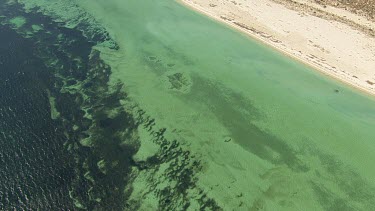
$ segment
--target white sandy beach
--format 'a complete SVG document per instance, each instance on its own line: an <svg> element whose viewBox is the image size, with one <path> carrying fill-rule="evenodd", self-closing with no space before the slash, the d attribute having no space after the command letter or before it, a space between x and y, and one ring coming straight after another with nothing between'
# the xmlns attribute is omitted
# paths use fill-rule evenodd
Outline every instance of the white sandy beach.
<svg viewBox="0 0 375 211"><path fill-rule="evenodd" d="M217 20L221 21L251 36L256 38L273 47L311 66L320 71L355 87L370 94L375 95L375 39L361 31L354 28L345 23L337 21L320 18L301 11L297 11L290 9L284 5L276 3L271 0L237 0L233 1L223 0L180 0L186 5ZM375 24L363 17L344 10L328 6L324 7L308 0L297 0L298 3L303 4L311 9L316 9L370 29L375 29Z"/></svg>

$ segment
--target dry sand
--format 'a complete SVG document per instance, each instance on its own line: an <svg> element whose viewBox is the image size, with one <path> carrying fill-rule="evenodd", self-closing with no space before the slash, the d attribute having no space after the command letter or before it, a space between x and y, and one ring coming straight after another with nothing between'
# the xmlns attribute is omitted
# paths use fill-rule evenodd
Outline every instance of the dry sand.
<svg viewBox="0 0 375 211"><path fill-rule="evenodd" d="M217 20L221 21L251 36L256 38L288 55L293 57L307 64L324 73L342 81L370 94L375 95L375 39L371 34L375 28L375 23L363 16L358 15L341 8L316 4L312 1L306 0L299 0L295 1L285 0L280 0L277 3L271 0L208 0L180 0L186 5Z"/></svg>

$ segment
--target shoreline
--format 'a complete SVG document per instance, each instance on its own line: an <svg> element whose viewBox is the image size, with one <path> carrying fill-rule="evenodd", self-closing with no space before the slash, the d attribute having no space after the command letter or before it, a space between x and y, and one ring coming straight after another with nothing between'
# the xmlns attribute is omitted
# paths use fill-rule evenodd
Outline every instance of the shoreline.
<svg viewBox="0 0 375 211"><path fill-rule="evenodd" d="M222 16L217 16L204 9L204 8L195 3L190 0L177 0L177 2L183 5L212 19L221 23L225 24L242 33L258 41L267 46L271 47L281 53L290 58L302 63L302 64L306 65L324 75L330 77L330 78L349 86L354 89L358 91L368 97L375 99L375 90L373 89L371 90L367 88L353 82L340 75L332 73L328 68L325 68L307 59L297 55L275 44L276 42L262 36L260 34L268 34L261 31L255 30L259 33L255 33L255 32L247 28L241 27L238 23L226 18ZM270 37L272 38L272 34Z"/></svg>

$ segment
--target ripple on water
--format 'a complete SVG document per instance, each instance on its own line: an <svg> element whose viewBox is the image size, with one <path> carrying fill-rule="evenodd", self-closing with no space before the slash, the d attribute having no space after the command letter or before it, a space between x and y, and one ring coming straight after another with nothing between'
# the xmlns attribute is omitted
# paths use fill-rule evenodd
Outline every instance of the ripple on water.
<svg viewBox="0 0 375 211"><path fill-rule="evenodd" d="M5 82L0 83L0 166L0 210L42 210L71 209L72 205L68 192L68 186L73 174L69 157L63 151L63 145L65 138L58 123L51 120L49 102L45 91L49 82L48 71L40 60L34 56L32 51L34 43L21 37L16 33L5 26L0 25L0 78L5 79Z"/></svg>

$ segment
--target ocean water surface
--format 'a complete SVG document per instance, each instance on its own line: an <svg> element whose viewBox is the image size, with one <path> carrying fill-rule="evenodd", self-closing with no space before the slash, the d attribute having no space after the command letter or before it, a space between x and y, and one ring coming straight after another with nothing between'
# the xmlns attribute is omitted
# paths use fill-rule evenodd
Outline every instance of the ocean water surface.
<svg viewBox="0 0 375 211"><path fill-rule="evenodd" d="M375 100L304 65L236 31L191 10L172 0L155 1L145 0L93 0L69 1L19 0L18 3L8 1L1 10L2 32L1 61L13 61L12 65L5 63L0 64L5 70L0 74L13 74L14 82L26 87L14 85L6 87L15 101L1 99L2 124L1 161L6 167L0 193L7 197L0 201L2 208L32 208L33 198L40 200L38 207L42 209L59 206L67 209L108 210L371 210L375 208L375 192L374 169L369 161L375 159ZM23 61L36 60L38 65L19 66L21 58L12 54L18 46L40 46L34 50L22 52ZM10 119L22 99L34 113ZM50 176L51 185L42 188L42 200L34 189L42 175ZM39 129L20 126L30 121L51 125ZM38 76L46 85L33 79L21 84L22 77L30 78ZM15 127L20 127L16 131L25 131L17 136L11 134ZM34 181L34 186L14 186ZM34 151L29 153L27 145L45 154ZM19 75L17 69L24 71L31 75ZM19 163L8 164L20 156ZM24 140L35 136L35 142ZM25 94L19 90L40 94Z"/></svg>

